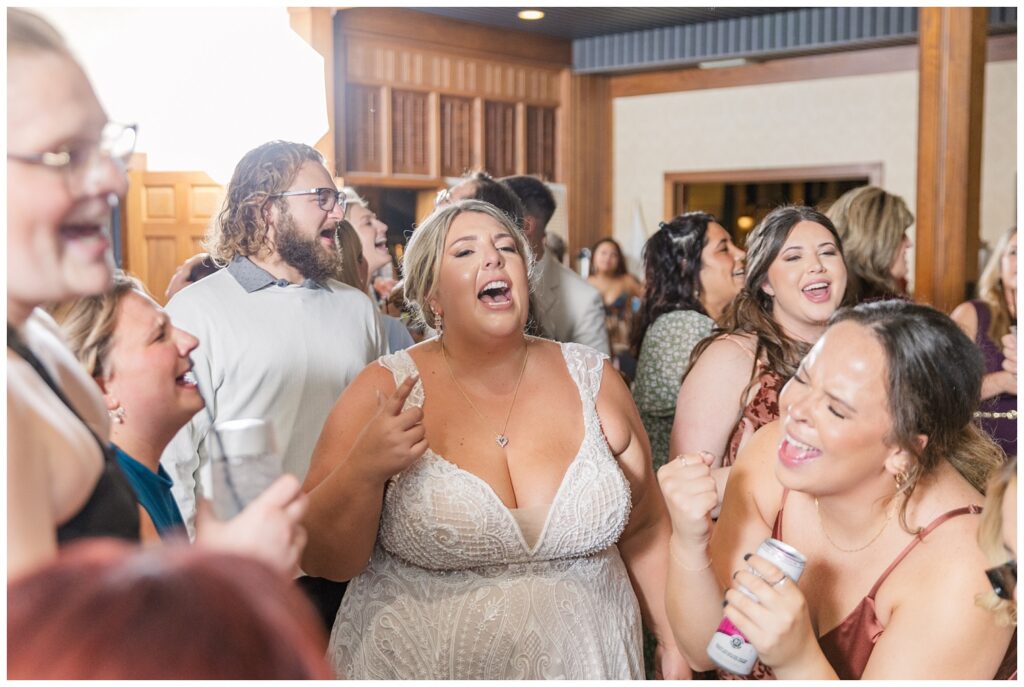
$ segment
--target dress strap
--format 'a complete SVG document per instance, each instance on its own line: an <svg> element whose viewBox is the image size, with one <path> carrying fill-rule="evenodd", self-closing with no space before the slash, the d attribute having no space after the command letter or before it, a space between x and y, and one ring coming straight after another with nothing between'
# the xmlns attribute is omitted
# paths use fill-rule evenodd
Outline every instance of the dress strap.
<svg viewBox="0 0 1024 687"><path fill-rule="evenodd" d="M418 369L414 361L405 349L395 353L383 356L378 359L378 364L391 372L397 387L410 376L418 373ZM424 401L424 392L421 378L416 384L409 395L403 407L403 411L413 407L422 408Z"/></svg>
<svg viewBox="0 0 1024 687"><path fill-rule="evenodd" d="M578 387L585 411L596 407L596 400L600 389L604 364L607 356L587 346L569 342L562 342L560 346L570 375Z"/></svg>
<svg viewBox="0 0 1024 687"><path fill-rule="evenodd" d="M783 539L782 526L782 521L785 503L790 489L784 488L779 508L773 524L772 533L772 538L782 541Z"/></svg>
<svg viewBox="0 0 1024 687"><path fill-rule="evenodd" d="M751 359L755 358L754 352L750 351L748 347L743 344L740 339L732 334L725 334L718 338L721 340L730 342L742 349Z"/></svg>
<svg viewBox="0 0 1024 687"><path fill-rule="evenodd" d="M977 320L977 329L974 342L980 344L986 338L991 319L991 312L987 304L983 301L971 300L970 303L973 307L975 311Z"/></svg>
<svg viewBox="0 0 1024 687"><path fill-rule="evenodd" d="M868 593L867 598L874 599L879 588L889 575L911 551L920 542L935 529L952 518L968 514L978 514L982 512L982 507L972 504L952 510L938 516L930 523L918 532L911 541L885 570Z"/></svg>

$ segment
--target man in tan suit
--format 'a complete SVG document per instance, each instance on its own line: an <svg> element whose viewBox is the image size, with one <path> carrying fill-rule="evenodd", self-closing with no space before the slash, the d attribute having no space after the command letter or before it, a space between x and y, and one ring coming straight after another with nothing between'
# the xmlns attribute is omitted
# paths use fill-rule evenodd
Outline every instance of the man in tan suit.
<svg viewBox="0 0 1024 687"><path fill-rule="evenodd" d="M585 344L605 354L611 353L605 321L605 313L600 293L577 274L554 259L544 246L546 227L556 208L554 196L542 181L532 176L512 176L501 179L522 201L525 213L523 227L536 258L538 275L534 297L539 322L546 335L557 341Z"/></svg>

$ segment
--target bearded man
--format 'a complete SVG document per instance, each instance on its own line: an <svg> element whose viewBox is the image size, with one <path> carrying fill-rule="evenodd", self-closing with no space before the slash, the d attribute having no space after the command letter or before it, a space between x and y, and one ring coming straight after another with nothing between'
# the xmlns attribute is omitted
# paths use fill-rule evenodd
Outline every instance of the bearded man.
<svg viewBox="0 0 1024 687"><path fill-rule="evenodd" d="M165 307L176 326L198 337L199 347L192 353L193 371L209 412L200 412L175 437L160 460L174 480L173 492L192 535L197 497L210 494L209 455L212 449L211 423L244 418L264 418L272 425L285 470L303 480L324 421L342 391L365 366L387 351L379 314L367 295L332 278L341 266L336 232L347 206L344 194L338 191L320 153L305 144L271 141L247 153L235 167L223 207L206 236L206 250L226 268L178 292Z"/></svg>

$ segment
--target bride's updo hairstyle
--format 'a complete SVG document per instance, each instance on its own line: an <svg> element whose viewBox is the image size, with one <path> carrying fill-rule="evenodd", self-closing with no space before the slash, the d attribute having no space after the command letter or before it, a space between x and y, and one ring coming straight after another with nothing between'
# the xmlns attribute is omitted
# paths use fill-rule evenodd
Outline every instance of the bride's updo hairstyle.
<svg viewBox="0 0 1024 687"><path fill-rule="evenodd" d="M892 435L887 439L917 459L900 490L909 498L922 476L933 470L943 460L947 461L980 492L984 493L989 473L1004 461L1005 457L997 445L973 424L972 417L979 404L984 364L980 351L949 317L933 308L901 300L887 300L839 310L830 320L830 327L840 322L854 322L868 329L885 350L888 384L888 408L892 423ZM909 531L905 518L907 499L900 513L902 526ZM922 434L928 438L923 450L916 439Z"/></svg>
<svg viewBox="0 0 1024 687"><path fill-rule="evenodd" d="M532 283L534 256L522 231L505 213L489 203L477 200L466 199L435 210L413 232L406 246L402 261L402 271L404 282L406 303L416 319L433 329L438 329L438 322L428 304L436 290L438 273L442 260L446 239L452 224L458 215L468 212L477 212L491 217L511 235L518 251L525 263L528 277Z"/></svg>

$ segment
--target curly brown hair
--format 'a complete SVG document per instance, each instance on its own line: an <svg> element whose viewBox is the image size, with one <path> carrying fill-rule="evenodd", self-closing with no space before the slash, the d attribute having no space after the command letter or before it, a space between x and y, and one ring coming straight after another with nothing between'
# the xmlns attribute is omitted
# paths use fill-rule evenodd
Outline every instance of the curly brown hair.
<svg viewBox="0 0 1024 687"><path fill-rule="evenodd" d="M207 231L203 246L217 262L225 263L237 256L247 257L257 255L267 247L268 226L263 213L264 207L273 194L283 191L291 184L303 163L310 161L324 165L324 158L317 150L305 144L282 141L270 141L246 153L236 166L228 186L223 206Z"/></svg>

